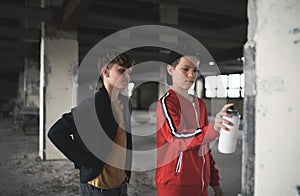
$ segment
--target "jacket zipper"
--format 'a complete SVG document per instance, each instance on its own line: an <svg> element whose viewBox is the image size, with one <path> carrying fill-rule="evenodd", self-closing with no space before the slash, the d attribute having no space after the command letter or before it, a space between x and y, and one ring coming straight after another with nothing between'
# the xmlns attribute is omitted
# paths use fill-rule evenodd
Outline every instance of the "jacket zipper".
<svg viewBox="0 0 300 196"><path fill-rule="evenodd" d="M204 148L202 148L202 156L203 160L202 171L202 191L204 187L204 171L205 161L205 157L203 151ZM197 125L199 129L200 127L199 121L198 119L199 117L197 112L196 107L194 102L192 102L193 108L195 113Z"/></svg>
<svg viewBox="0 0 300 196"><path fill-rule="evenodd" d="M198 115L195 104L196 103L192 102L193 108L195 113L197 126L199 126L196 128L200 128L199 120L198 117L199 119Z"/></svg>
<svg viewBox="0 0 300 196"><path fill-rule="evenodd" d="M205 148L202 148L202 152L203 156L202 154L203 161L202 170L202 192L204 189L204 172L205 160L205 156L203 150Z"/></svg>
<svg viewBox="0 0 300 196"><path fill-rule="evenodd" d="M178 161L177 163L175 172L177 176L179 173L180 173L182 164L183 153L184 152L180 151ZM198 114L196 110L196 108L194 102L192 103L194 111L196 116L196 120L198 128L200 128L200 126L198 118Z"/></svg>
<svg viewBox="0 0 300 196"><path fill-rule="evenodd" d="M183 153L184 152L180 151L178 161L176 167L175 174L178 175L179 174L181 170L182 162Z"/></svg>

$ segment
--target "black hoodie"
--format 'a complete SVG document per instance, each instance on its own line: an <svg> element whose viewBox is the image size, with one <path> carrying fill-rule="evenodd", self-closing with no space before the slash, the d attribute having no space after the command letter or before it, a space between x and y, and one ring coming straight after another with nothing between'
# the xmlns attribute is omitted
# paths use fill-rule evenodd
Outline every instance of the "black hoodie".
<svg viewBox="0 0 300 196"><path fill-rule="evenodd" d="M80 182L85 183L97 177L102 171L105 163L105 159L110 151L112 142L108 142L114 140L117 130L119 126L113 113L109 96L104 86L95 94L96 95L85 100L72 110L71 112L63 114L61 118L51 127L48 133L48 137L57 148L70 160L74 163L76 169L80 169ZM129 181L132 161L132 144L131 125L130 121L131 117L131 105L129 100L127 97L120 94L119 97L122 103L123 103L125 127L127 138L127 146L125 168ZM95 122L90 123L89 121L93 121L93 117L101 130L96 126L94 126Z"/></svg>

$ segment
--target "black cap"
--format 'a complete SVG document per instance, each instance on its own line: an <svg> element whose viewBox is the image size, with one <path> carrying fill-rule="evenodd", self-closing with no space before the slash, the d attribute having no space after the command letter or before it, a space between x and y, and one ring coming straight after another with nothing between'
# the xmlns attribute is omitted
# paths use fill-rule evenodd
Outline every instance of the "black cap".
<svg viewBox="0 0 300 196"><path fill-rule="evenodd" d="M172 50L171 51L167 59L167 63L170 64L174 62L176 60L182 57L183 55Z"/></svg>

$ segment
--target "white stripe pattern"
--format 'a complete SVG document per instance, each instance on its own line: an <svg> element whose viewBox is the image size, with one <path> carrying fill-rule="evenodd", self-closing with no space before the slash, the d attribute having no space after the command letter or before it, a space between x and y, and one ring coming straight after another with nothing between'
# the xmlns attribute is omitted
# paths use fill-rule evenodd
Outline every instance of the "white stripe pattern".
<svg viewBox="0 0 300 196"><path fill-rule="evenodd" d="M177 164L175 173L178 174L180 173L182 162L183 153L181 150L180 152Z"/></svg>
<svg viewBox="0 0 300 196"><path fill-rule="evenodd" d="M163 96L162 101L162 105L163 111L169 126L171 130L172 135L173 135L178 138L184 139L186 138L193 137L198 134L202 132L202 129L198 128L193 132L191 133L177 133L177 132L176 128L175 128L172 120L168 112L166 104L166 98L171 94L168 92Z"/></svg>
<svg viewBox="0 0 300 196"><path fill-rule="evenodd" d="M204 189L204 173L205 159L204 148L206 147L202 146L204 147L200 147L202 148L202 152L203 156L202 155L203 160L202 171L202 192Z"/></svg>

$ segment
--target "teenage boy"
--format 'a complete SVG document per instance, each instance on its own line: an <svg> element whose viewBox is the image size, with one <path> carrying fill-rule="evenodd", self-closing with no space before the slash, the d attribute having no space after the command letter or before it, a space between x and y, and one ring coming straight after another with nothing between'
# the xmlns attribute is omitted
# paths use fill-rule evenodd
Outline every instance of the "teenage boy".
<svg viewBox="0 0 300 196"><path fill-rule="evenodd" d="M216 196L225 196L220 186L219 177L219 173L215 166L215 162L212 155L208 144L219 136L220 127L228 130L223 124L233 125L228 121L225 120L221 117L226 116L231 117L224 111L234 104L226 104L217 115L214 124L209 124L205 102L197 96L189 94L188 91L197 78L199 70L198 66L201 61L194 55L181 55L172 51L170 56L171 61L166 70L172 79L172 86L159 101L156 113L157 123L157 128L156 137L158 150L157 155L156 184L158 196L183 196L187 195L200 196L208 196L208 185L212 186Z"/></svg>
<svg viewBox="0 0 300 196"><path fill-rule="evenodd" d="M92 141L86 140L86 135L93 135L98 133L91 133L96 126L91 127L90 116L92 112L84 114L79 113L86 111L86 108L90 108L91 104L81 104L68 113L63 114L61 118L49 129L48 137L53 143L67 158L73 162L75 166L80 172L80 195L85 196L92 196L96 195L107 196L127 196L127 183L129 182L131 165L131 158L132 140L130 124L131 106L128 98L119 92L127 88L130 78L130 74L133 61L130 57L123 53L117 56L113 56L108 54L100 59L98 64L103 85L91 100L94 104L96 120L99 124L101 128L98 132L103 131L103 138L92 138ZM104 156L96 156L93 152L93 146L100 146L96 151ZM80 116L84 116L81 120L77 120ZM86 120L86 126L85 124L84 117Z"/></svg>

